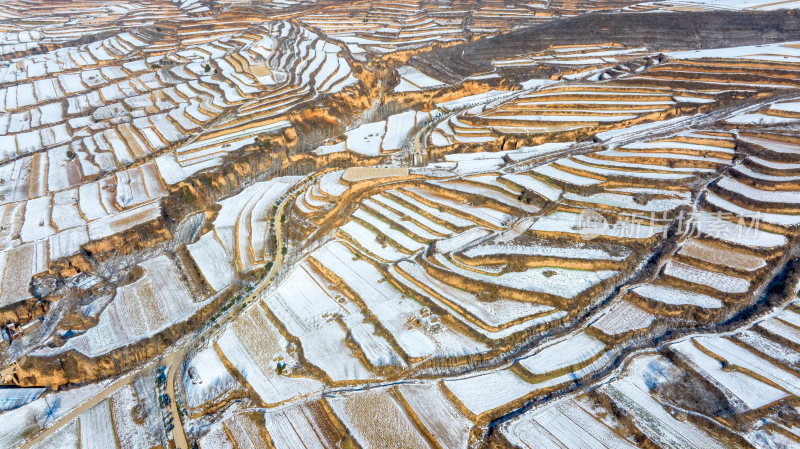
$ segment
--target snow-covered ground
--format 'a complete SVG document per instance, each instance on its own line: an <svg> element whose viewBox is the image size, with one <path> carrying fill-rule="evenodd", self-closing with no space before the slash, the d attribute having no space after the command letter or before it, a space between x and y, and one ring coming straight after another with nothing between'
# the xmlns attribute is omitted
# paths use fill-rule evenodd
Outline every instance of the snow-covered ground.
<svg viewBox="0 0 800 449"><path fill-rule="evenodd" d="M422 384L410 384L399 384L398 389L403 398L411 407L426 429L433 434L435 440L445 449L466 449L468 444L469 432L473 425L471 421L464 416L444 394L439 385L430 383Z"/></svg>
<svg viewBox="0 0 800 449"><path fill-rule="evenodd" d="M624 376L600 388L619 408L627 412L640 431L657 444L668 447L675 447L719 449L724 448L710 436L687 421L679 421L666 411L658 401L650 395L650 390L659 384L668 382L675 374L674 367L659 356L641 356L632 360Z"/></svg>
<svg viewBox="0 0 800 449"><path fill-rule="evenodd" d="M634 288L632 291L645 298L670 305L690 305L710 309L722 307L722 300L698 293L667 286L659 285L647 284Z"/></svg>
<svg viewBox="0 0 800 449"><path fill-rule="evenodd" d="M435 245L437 252L445 254L460 250L489 235L491 233L487 230L482 228L475 227L461 233L448 238L437 241Z"/></svg>
<svg viewBox="0 0 800 449"><path fill-rule="evenodd" d="M621 219L613 224L605 222L601 223L597 226L588 222L581 214L572 212L558 211L537 220L529 230L547 233L563 233L583 236L590 240L596 237L626 238L635 239L647 239L664 232L664 228L660 226L637 223Z"/></svg>
<svg viewBox="0 0 800 449"><path fill-rule="evenodd" d="M322 280L312 275L310 266L301 263L296 266L288 276L284 284L266 298L265 302L287 331L299 339L308 362L319 367L334 381L353 380L366 380L374 377L367 367L354 355L345 342L346 332L336 320L337 316L357 314L357 321L364 320L357 307L350 307L335 300L318 284Z"/></svg>
<svg viewBox="0 0 800 449"><path fill-rule="evenodd" d="M117 444L111 412L109 400L104 400L95 405L84 412L79 416L81 448L92 449L102 449L115 448Z"/></svg>
<svg viewBox="0 0 800 449"><path fill-rule="evenodd" d="M422 447L467 448L485 424L532 399L543 400L497 426L498 436L520 446L633 448L641 432L653 444L668 447L719 447L698 417L671 410L664 386L700 375L738 412L756 411L741 434L749 441L771 441L768 433L783 424L770 416L770 405L799 394L800 354L785 341L800 341L800 316L794 306L722 335L694 335L661 344L681 361L680 368L662 356L631 354L628 338L654 338L677 319L702 324L745 308L784 255L800 216L791 209L800 203L799 144L758 130L759 124L788 125L779 131L788 135L800 109L792 91L791 65L800 62L799 42L668 52L666 62L645 47L631 48L614 43L553 46L544 52L491 61L499 70L463 76L464 83L448 83L409 65L397 68L393 105L374 103L371 62L351 67L351 60L419 63L413 54L430 45L481 38L558 19L548 2L477 2L473 8L436 3L365 2L347 6L290 0L260 2L265 10L290 7L291 20L240 21L249 8L235 0L222 0L212 12L206 0L175 0L166 8L112 1L88 20L78 11L66 21L23 17L36 6L13 1L0 10L0 55L0 165L0 305L11 310L18 301L42 297L60 314L76 300L71 295L56 303L46 290L54 277L83 296L76 310L98 321L91 329L66 332L70 325L33 320L11 352L40 334L65 336L64 346L40 344L33 354L53 357L71 349L96 358L182 323L210 302L205 287L188 285L201 276L218 297L271 262L270 225L275 204L303 177L242 176L238 158L278 151L306 132L299 124L309 109L341 103L353 117L334 117L350 129L323 142L314 152L329 172L315 180L287 210L289 253L277 282L220 328L212 326L181 372L187 417L200 448L333 447L352 437L361 447ZM168 444L150 431L162 420L154 387L143 392L140 376L84 412L36 447L149 448ZM46 394L43 389L0 389L0 447L13 447L99 392L105 382ZM612 281L632 278L668 235L667 220L647 223L647 218L684 207L699 209L692 232L651 281L614 291ZM213 205L187 245L164 196L200 192L231 192ZM134 254L98 254L87 244L111 237L146 223L179 233L170 241L139 252L136 231L126 236ZM634 5L630 9L775 9L800 7L800 1L673 0ZM382 162L405 160L416 130L438 147L425 167L359 167L362 155ZM508 68L523 71L541 62L561 65L564 80L533 79L516 85L499 79ZM551 397L552 389L594 381L596 372L604 376L586 399ZM90 258L92 271L71 278L61 259L78 254ZM602 3L562 2L564 17L593 13ZM604 214L602 229L586 228L585 214L597 210ZM295 239L318 228L329 237L319 241ZM360 202L331 217L323 215L353 198ZM233 177L215 178L214 168L229 163ZM735 112L736 102L746 96L759 104ZM102 280L126 275L130 279L109 289ZM191 417L208 404L220 415ZM757 215L764 225L755 229L741 217ZM609 426L618 410L628 428ZM217 402L235 390L232 407ZM724 114L687 114L722 107ZM679 75L692 65L701 68L691 76ZM741 422L721 416L716 426ZM506 350L530 343L507 359ZM260 401L237 400L251 391ZM574 323L586 327L558 334ZM216 13L226 18L208 27ZM372 114L384 120L363 123Z"/></svg>
<svg viewBox="0 0 800 449"><path fill-rule="evenodd" d="M275 404L293 397L299 397L319 391L322 387L322 383L314 379L303 377L290 377L277 373L277 362L286 363L290 370L296 362L287 351L288 343L266 316L259 303L247 310L234 324L229 326L216 343L225 358L236 368L264 402L268 404Z"/></svg>
<svg viewBox="0 0 800 449"><path fill-rule="evenodd" d="M317 402L307 402L264 413L266 431L268 432L274 447L291 447L318 448L337 447L340 437L321 405Z"/></svg>
<svg viewBox="0 0 800 449"><path fill-rule="evenodd" d="M720 385L743 404L747 410L757 409L777 401L787 396L784 391L754 378L742 372L725 370L719 362L703 351L690 340L684 341L671 345L671 349L675 351L682 357L696 370L704 377Z"/></svg>
<svg viewBox="0 0 800 449"><path fill-rule="evenodd" d="M429 447L424 438L402 407L385 389L381 390L375 389L355 392L335 396L328 396L326 400L339 419L345 424L361 447L365 449L377 449L391 447L415 447L424 448ZM385 430L391 428L391 433Z"/></svg>
<svg viewBox="0 0 800 449"><path fill-rule="evenodd" d="M591 324L592 327L608 335L616 335L635 330L647 328L655 320L655 316L634 305L627 301L619 300L605 310L607 311L598 319Z"/></svg>
<svg viewBox="0 0 800 449"><path fill-rule="evenodd" d="M361 258L356 258L351 250L337 241L326 245L312 254L314 258L340 278L357 294L378 320L389 332L406 355L413 358L422 358L432 356L445 357L449 355L480 354L487 350L486 346L459 332L437 324L440 318L430 313L428 309L405 295L385 280L384 276L372 265ZM418 323L414 326L408 326L409 319Z"/></svg>
<svg viewBox="0 0 800 449"><path fill-rule="evenodd" d="M522 302L499 298L494 301L489 302L478 300L475 294L470 293L448 284L430 275L421 265L408 261L402 261L397 264L397 268L411 277L418 283L430 289L438 296L458 307L490 326L503 327L509 323L530 316L554 311L553 307L547 305L528 302Z"/></svg>
<svg viewBox="0 0 800 449"><path fill-rule="evenodd" d="M469 412L476 416L505 405L526 396L534 390L535 386L525 381L510 370L498 371L450 380L445 380L443 384Z"/></svg>
<svg viewBox="0 0 800 449"><path fill-rule="evenodd" d="M214 232L207 232L195 243L187 245L190 254L209 284L214 290L218 291L229 285L233 281L235 274L234 270L229 261L228 256L224 248L216 236Z"/></svg>
<svg viewBox="0 0 800 449"><path fill-rule="evenodd" d="M593 358L606 349L606 345L595 338L581 332L567 336L559 341L540 349L535 350L532 355L521 360L520 365L533 374L539 375L564 369L582 364Z"/></svg>
<svg viewBox="0 0 800 449"><path fill-rule="evenodd" d="M94 356L105 353L115 348L132 343L161 331L167 327L185 320L203 304L194 302L175 265L166 255L161 255L140 264L145 273L143 277L130 284L118 287L114 301L100 313L97 325L85 333L70 340L61 350L76 349L88 355Z"/></svg>
<svg viewBox="0 0 800 449"><path fill-rule="evenodd" d="M209 347L200 351L190 359L183 377L184 381L183 387L188 407L197 408L219 397L235 387L236 382L224 366L213 347Z"/></svg>
<svg viewBox="0 0 800 449"><path fill-rule="evenodd" d="M571 259L602 260L607 260L620 261L624 260L629 256L630 252L626 251L621 254L612 254L602 248L577 244L573 246L564 246L548 245L544 242L532 244L481 244L473 246L460 253L467 257L472 258L484 256L499 256L506 255L515 256L549 257Z"/></svg>
<svg viewBox="0 0 800 449"><path fill-rule="evenodd" d="M663 270L663 274L672 277L691 283L707 286L723 293L744 293L750 288L750 282L745 279L721 273L712 272L701 268L675 261L669 261Z"/></svg>
<svg viewBox="0 0 800 449"><path fill-rule="evenodd" d="M579 402L570 399L553 403L525 413L502 427L503 435L513 444L519 447L541 448L552 447L587 448L633 449L637 446L627 441L581 406Z"/></svg>
<svg viewBox="0 0 800 449"><path fill-rule="evenodd" d="M48 394L37 399L24 406L0 413L0 446L9 448L18 446L28 435L42 427L48 427L102 390L109 382L101 382L60 392ZM74 426L74 430L66 430L66 434L55 439L66 441L78 441L72 439L71 435L77 435L78 427ZM104 407L108 407L107 401ZM117 447L115 445L106 447Z"/></svg>
<svg viewBox="0 0 800 449"><path fill-rule="evenodd" d="M25 405L35 400L45 392L45 388L14 388L13 387L0 389L0 412L14 409Z"/></svg>
<svg viewBox="0 0 800 449"><path fill-rule="evenodd" d="M594 271L562 268L555 266L551 267L531 268L524 271L514 272L507 272L496 276L492 276L468 270L457 265L442 255L437 253L435 260L449 270L466 278L477 279L486 283L499 285L520 290L544 293L566 298L572 298L599 283L616 275L619 272L612 270L602 270Z"/></svg>

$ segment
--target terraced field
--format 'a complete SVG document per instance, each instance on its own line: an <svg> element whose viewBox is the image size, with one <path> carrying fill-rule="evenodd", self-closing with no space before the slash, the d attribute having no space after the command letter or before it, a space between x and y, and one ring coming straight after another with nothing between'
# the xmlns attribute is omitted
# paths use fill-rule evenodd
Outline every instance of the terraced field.
<svg viewBox="0 0 800 449"><path fill-rule="evenodd" d="M330 241L306 254L261 305L272 310L288 337L298 337L307 362L334 386L350 383L408 378L410 372L441 379L407 384L439 391L437 403L480 428L517 410L598 381L619 365L625 353L669 329L701 329L739 317L764 291L764 281L785 264L794 237L790 188L776 170L791 167L772 148L793 149L794 142L770 133L732 133L723 127L677 132L670 136L566 155L564 145L543 145L504 152L501 156L479 153L447 156L448 161L402 172L375 169L370 175L354 177L341 170L327 172L305 188L295 201L296 221L308 221L312 236L321 228L335 228ZM613 381L591 395L528 412L503 424L498 443L535 447L602 445L633 447L645 439L668 446L696 431L698 440L716 444L692 425L665 438L650 416L653 398L628 411L629 421L621 423L604 416L627 405ZM665 385L692 375L713 382L737 404L736 388L758 400L734 413L747 413L786 401L798 380L790 368L753 361L739 382L712 374L727 372L734 362L709 352L696 337L669 346L669 358L650 363L680 363ZM460 444L442 430L432 431L418 413L431 414L430 407L409 414L430 445ZM334 411L358 442L367 445L390 444L365 430L344 411ZM761 344L781 345L772 336L741 330ZM554 431L554 423L567 418L580 427ZM489 360L501 362L498 368L466 374ZM297 320L315 328L312 342ZM725 347L743 357L739 344ZM789 330L784 324L775 324L775 333ZM755 429L744 438L763 438ZM541 339L547 334L564 335L553 339ZM419 438L403 434L404 442ZM300 292L305 299L288 299ZM334 365L326 356L336 353ZM767 322L786 323L778 317ZM544 157L551 162L530 162Z"/></svg>
<svg viewBox="0 0 800 449"><path fill-rule="evenodd" d="M0 447L19 448L576 448L786 448L800 445L800 280L798 243L800 220L800 36L798 2L510 0L262 1L210 0L14 1L0 7L0 421Z"/></svg>

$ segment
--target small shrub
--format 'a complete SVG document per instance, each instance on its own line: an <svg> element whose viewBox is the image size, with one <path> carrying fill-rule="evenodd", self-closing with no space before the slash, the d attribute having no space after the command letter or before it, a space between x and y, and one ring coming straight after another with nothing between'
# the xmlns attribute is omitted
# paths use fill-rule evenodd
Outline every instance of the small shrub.
<svg viewBox="0 0 800 449"><path fill-rule="evenodd" d="M191 188L185 185L179 189L178 194L179 197L184 204L190 205L195 203L197 199Z"/></svg>

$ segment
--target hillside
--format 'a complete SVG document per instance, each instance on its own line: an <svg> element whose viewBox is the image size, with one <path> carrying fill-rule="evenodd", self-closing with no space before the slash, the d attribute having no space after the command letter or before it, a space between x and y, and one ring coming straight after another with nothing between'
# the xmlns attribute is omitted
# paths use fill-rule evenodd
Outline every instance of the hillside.
<svg viewBox="0 0 800 449"><path fill-rule="evenodd" d="M800 443L800 2L701 0L658 1L376 0L109 0L8 0L0 11L0 445L15 448L572 448L791 448Z"/></svg>

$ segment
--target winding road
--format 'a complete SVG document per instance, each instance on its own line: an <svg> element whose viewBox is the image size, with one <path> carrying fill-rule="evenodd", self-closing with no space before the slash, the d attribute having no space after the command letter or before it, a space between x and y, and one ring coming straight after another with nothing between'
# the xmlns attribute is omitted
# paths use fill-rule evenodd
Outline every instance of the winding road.
<svg viewBox="0 0 800 449"><path fill-rule="evenodd" d="M55 420L53 424L45 429L21 446L22 449L30 449L40 443L87 410L109 397L122 388L129 384L135 377L159 366L167 366L167 393L171 399L169 410L173 418L172 439L177 449L190 449L181 422L175 394L175 383L177 374L181 369L185 357L190 350L197 347L198 341L214 329L222 329L223 325L236 317L244 309L238 305L253 303L272 282L283 266L284 256L281 249L285 243L283 228L280 218L285 213L285 207L298 192L302 192L315 178L309 177L291 191L279 205L275 215L276 255L269 273L254 289L215 320L211 322L202 330L189 340L178 344L173 351L159 358L155 359L115 380L101 391L65 415Z"/></svg>
<svg viewBox="0 0 800 449"><path fill-rule="evenodd" d="M175 345L172 351L116 379L98 393L79 406L57 419L54 423L21 446L25 449L29 449L46 439L85 411L109 397L128 384L137 376L162 365L167 367L167 393L171 399L169 409L173 417L172 439L178 449L190 449L179 416L175 392L175 383L184 360L191 349L198 347L200 339L220 330L246 308L238 306L253 304L272 283L284 265L284 256L281 250L285 244L284 225L279 218L284 215L286 207L295 196L315 180L315 176L309 176L294 188L279 204L275 214L274 227L277 245L275 258L268 274L255 288L221 315L192 337ZM765 99L756 99L727 107L699 116L688 116L668 121L659 126L636 128L629 132L620 132L603 143L618 146L634 141L672 134L681 130L706 126L737 113L756 110L788 95L778 95ZM523 167L578 153L596 151L597 143L577 143L569 150L550 155L531 159L507 166L505 169ZM413 137L413 153L423 161L425 156L424 148L428 135L437 123L447 119L458 111L451 111L433 120L430 125L417 131Z"/></svg>

